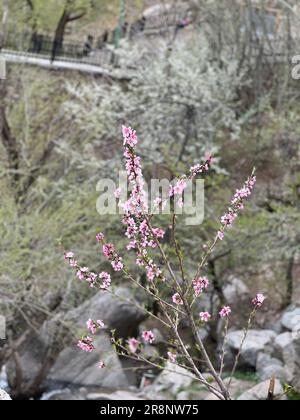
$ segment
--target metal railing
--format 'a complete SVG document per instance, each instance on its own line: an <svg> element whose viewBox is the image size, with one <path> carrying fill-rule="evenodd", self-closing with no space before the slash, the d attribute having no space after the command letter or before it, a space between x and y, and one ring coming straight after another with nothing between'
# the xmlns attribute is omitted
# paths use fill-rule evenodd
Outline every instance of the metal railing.
<svg viewBox="0 0 300 420"><path fill-rule="evenodd" d="M70 61L87 64L96 65L114 65L114 52L105 45L101 48L94 48L87 43L57 43L48 35L33 33L12 33L12 32L7 35L3 49L17 53L21 53L30 56L40 56L46 58L55 60Z"/></svg>

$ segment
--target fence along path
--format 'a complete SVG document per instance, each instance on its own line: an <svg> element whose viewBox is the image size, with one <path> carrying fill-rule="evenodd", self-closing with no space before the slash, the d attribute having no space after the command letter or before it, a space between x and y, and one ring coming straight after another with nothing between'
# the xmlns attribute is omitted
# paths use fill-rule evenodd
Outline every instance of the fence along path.
<svg viewBox="0 0 300 420"><path fill-rule="evenodd" d="M64 43L63 45L55 46L52 40L49 36L36 34L32 35L33 34L8 34L4 47L0 52L0 57L7 62L31 65L42 67L55 70L70 70L123 80L129 80L131 76L121 71L117 65L118 57L115 53L110 45L104 45L103 48L99 48L88 50L84 44L78 44ZM53 48L55 47L55 56L53 61Z"/></svg>
<svg viewBox="0 0 300 420"><path fill-rule="evenodd" d="M87 42L77 43L67 43L65 42L61 45L55 45L52 38L48 35L39 33L17 33L12 31L7 34L4 46L1 55L9 62L16 62L47 67L75 70L80 70L90 72L97 74L106 74L108 68L110 70L118 65L118 58L114 51L113 45L115 37L115 31L107 32L101 36L90 46ZM121 37L125 37L132 38L139 33L143 33L147 36L155 33L162 34L170 28L176 27L179 17L178 13L170 13L149 19L141 19L130 25L125 24L121 31Z"/></svg>

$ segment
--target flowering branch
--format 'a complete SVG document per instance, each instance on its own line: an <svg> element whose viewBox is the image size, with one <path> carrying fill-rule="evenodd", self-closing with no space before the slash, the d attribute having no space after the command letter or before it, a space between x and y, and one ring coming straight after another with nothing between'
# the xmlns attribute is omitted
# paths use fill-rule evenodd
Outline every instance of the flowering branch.
<svg viewBox="0 0 300 420"><path fill-rule="evenodd" d="M139 288L157 302L164 316L155 314L135 302L135 305L156 320L173 333L174 339L166 357L159 357L163 364L167 361L187 369L201 383L220 400L230 400L230 385L238 364L241 353L254 317L258 308L263 304L264 296L259 293L253 301L254 309L251 313L240 348L234 364L229 385L225 385L222 378L225 362L226 346L231 308L226 306L220 310L219 316L225 320L224 337L219 369L215 364L198 333L198 325L210 323L211 313L203 311L196 315L193 309L194 304L205 292L209 285L209 279L200 274L218 242L223 240L227 229L232 226L239 213L244 207L245 200L251 195L256 179L253 172L242 188L236 192L225 215L221 219L219 228L214 239L201 259L194 277L189 279L185 273L183 256L176 234L176 214L172 219L172 242L179 266L181 279L179 280L161 242L165 235L165 230L154 226L153 215L149 213L149 208L140 158L136 153L135 149L138 143L136 132L130 128L123 127L124 150L125 166L131 191L125 202L120 204L124 210L123 224L125 228L125 235L129 241L127 251L134 252L136 266L145 271L149 286L142 285L127 268L124 259L113 244L107 242L103 233L99 233L96 238L102 249L103 255L110 263L113 271L121 273L135 287ZM121 351L122 355L135 360L144 362L161 370L162 366L148 359L143 354L144 345L154 345L156 338L153 330L142 331L140 338L130 337L125 346L122 341L115 339L114 334L112 339L117 351ZM112 279L108 272L95 273L77 263L72 252L65 253L65 259L76 272L78 278L97 290L115 295L111 288ZM176 200L178 205L183 205L183 194L187 186L187 182L208 171L212 163L212 156L203 163L193 166L187 175L182 176L169 186L169 199ZM186 320L191 330L197 349L201 356L202 363L214 378L215 385L210 384L205 378L199 360L192 355L180 332L179 326L182 320ZM87 323L88 334L82 337L77 344L85 352L95 352L92 336L107 326L103 320L96 321L89 319ZM162 198L156 198L155 203L162 208L165 202ZM160 254L159 263L155 261L155 250ZM114 196L119 199L122 191L117 189ZM98 368L105 368L105 362L101 361Z"/></svg>
<svg viewBox="0 0 300 420"><path fill-rule="evenodd" d="M243 337L237 354L235 360L228 385L228 390L230 390L230 387L235 373L238 365L239 360L241 356L242 351L252 325L252 323L257 311L263 304L265 300L265 296L261 294L257 294L255 298L252 301L253 306L254 304L254 308L250 314L247 324L246 328L245 328Z"/></svg>

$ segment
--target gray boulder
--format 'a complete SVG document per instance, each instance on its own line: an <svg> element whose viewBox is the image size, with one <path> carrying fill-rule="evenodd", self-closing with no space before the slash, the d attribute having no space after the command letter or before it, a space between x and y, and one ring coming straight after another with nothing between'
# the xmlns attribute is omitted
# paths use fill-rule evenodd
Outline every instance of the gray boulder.
<svg viewBox="0 0 300 420"><path fill-rule="evenodd" d="M286 329L295 333L296 335L298 332L300 337L300 308L295 308L293 309L288 309L283 315L281 320L282 326Z"/></svg>
<svg viewBox="0 0 300 420"><path fill-rule="evenodd" d="M82 386L100 386L103 388L121 388L129 386L129 384L120 362L112 347L109 335L110 330L115 329L118 336L124 338L137 334L139 324L146 318L144 313L133 304L127 301L134 299L130 290L126 288L118 288L115 293L119 298L114 297L110 294L104 293L97 294L93 298L77 308L69 312L66 317L66 322L73 322L79 326L85 327L85 321L89 319L103 319L107 327L107 331L95 337L94 344L97 350L90 354L86 354L82 352L76 347L75 343L63 350L60 354L50 372L48 382L61 383L69 383ZM100 359L105 361L106 368L102 370L97 368Z"/></svg>
<svg viewBox="0 0 300 420"><path fill-rule="evenodd" d="M280 334L275 340L275 354L279 359L283 361L284 365L291 371L293 372L296 370L296 366L297 356L296 349L294 345L294 341L293 336L291 332L285 332L287 333Z"/></svg>
<svg viewBox="0 0 300 420"><path fill-rule="evenodd" d="M250 330L247 337L242 350L240 360L240 367L256 368L258 354L261 352L272 353L272 346L276 337L276 333L272 331L268 330ZM241 330L237 331L233 331L228 334L227 342L228 352L231 359L235 357L238 352L244 335L244 331Z"/></svg>
<svg viewBox="0 0 300 420"><path fill-rule="evenodd" d="M31 383L37 388L44 389L64 385L92 386L120 388L128 386L128 380L122 369L121 363L114 351L110 339L110 330L115 329L118 336L124 338L135 335L138 331L139 324L146 318L145 314L134 305L135 297L128 288L119 288L115 291L116 297L108 293L99 293L78 307L65 314L59 314L51 320L45 322L37 334L32 333L20 349L20 363L23 373L22 389L27 390ZM90 354L82 352L77 346L77 338L86 333L86 322L89 318L103 320L107 326L107 330L95 336L95 344L96 350ZM12 359L7 366L9 384L13 386L15 378L15 365ZM97 367L101 359L105 361L107 368L102 370ZM42 380L35 384L35 380L42 372ZM29 391L34 394L35 388Z"/></svg>
<svg viewBox="0 0 300 420"><path fill-rule="evenodd" d="M288 381L290 378L290 376L287 369L284 367L283 362L278 359L272 357L268 354L264 353L259 353L257 358L256 371L261 380L270 380L273 376L284 382Z"/></svg>
<svg viewBox="0 0 300 420"><path fill-rule="evenodd" d="M267 400L269 387L270 385L270 381L268 380L266 381L261 383L252 388L241 395L238 399L239 400ZM283 396L284 392L283 388L281 384L277 379L275 383L274 397L276 398L280 398L284 400L287 398Z"/></svg>
<svg viewBox="0 0 300 420"><path fill-rule="evenodd" d="M55 390L44 394L41 399L43 401L53 401L51 400L58 401L62 401L60 400L67 401L73 401L71 400L78 401L82 401L86 399L81 393L67 388L65 389L59 390Z"/></svg>
<svg viewBox="0 0 300 420"><path fill-rule="evenodd" d="M141 396L147 399L158 399L162 400L167 399L176 399L178 393L190 387L195 379L193 375L187 370L175 364L168 362L162 372L155 380L152 384L143 389Z"/></svg>
<svg viewBox="0 0 300 420"><path fill-rule="evenodd" d="M249 300L250 294L248 287L245 284L241 279L233 277L230 277L226 283L226 284L223 289L223 293L226 300L228 304L233 305L233 306L239 302L246 301L244 300Z"/></svg>
<svg viewBox="0 0 300 420"><path fill-rule="evenodd" d="M129 386L127 378L122 369L121 363L113 350L109 337L104 332L95 337L94 343L96 350L92 353L87 354L80 351L75 344L64 349L59 355L48 375L47 381L49 385L56 384L69 384L88 387L98 386L102 388L121 388ZM105 369L98 369L99 359L104 360L106 367Z"/></svg>
<svg viewBox="0 0 300 420"><path fill-rule="evenodd" d="M103 319L107 326L108 330L115 330L118 337L126 338L137 334L139 324L147 318L144 311L138 308L135 304L137 301L131 290L127 288L118 288L115 292L116 297L108 293L98 293L91 299L87 301L77 308L73 309L66 315L65 320L76 324L80 327L85 329L85 321L89 319Z"/></svg>
<svg viewBox="0 0 300 420"><path fill-rule="evenodd" d="M297 391L300 392L300 338L298 335L291 332L287 332L278 336L275 341L275 355L283 361L287 375L287 379L290 384L294 386Z"/></svg>
<svg viewBox="0 0 300 420"><path fill-rule="evenodd" d="M133 393L133 392L119 390L113 393L91 393L86 396L87 400L97 401L98 400L122 401L127 400L125 401L136 400L143 400L143 399L139 397L137 393Z"/></svg>

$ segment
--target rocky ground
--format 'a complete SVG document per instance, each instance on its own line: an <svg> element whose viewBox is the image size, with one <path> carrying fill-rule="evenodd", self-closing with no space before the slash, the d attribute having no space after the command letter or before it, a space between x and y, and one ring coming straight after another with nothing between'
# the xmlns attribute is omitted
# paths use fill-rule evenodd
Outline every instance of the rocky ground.
<svg viewBox="0 0 300 420"><path fill-rule="evenodd" d="M130 371L129 366L124 360L120 360L114 353L108 332L104 331L97 339L97 352L87 355L79 351L73 341L66 343L57 354L56 359L42 385L44 400L111 400L144 399L205 400L215 399L187 371L169 363L161 373L149 370L143 371L138 369ZM242 351L237 376L233 379L231 391L234 398L242 400L263 400L267 398L269 382L272 377L276 378L275 394L277 398L286 398L284 388L286 384L294 387L295 392L300 392L300 307L291 306L282 315L279 321L261 330L251 329ZM127 288L120 288L116 292L123 300L104 294L99 294L64 316L64 322L78 325L78 331L82 328L81 321L90 318L105 318L109 330L117 329L121 337L137 335L145 318L142 312L125 300L137 300ZM56 319L44 323L38 336L29 337L22 347L20 358L23 368L24 386L33 381L48 350L51 335L55 335L59 324ZM238 351L244 330L233 330L228 333L226 355L226 367L229 372ZM9 385L14 384L15 367L11 361L6 367ZM107 370L96 369L99 358L99 351L107 366ZM149 346L146 350L150 354L155 354L156 346ZM163 337L159 338L158 331L156 345L163 343ZM7 395L3 392L0 399L7 399Z"/></svg>

